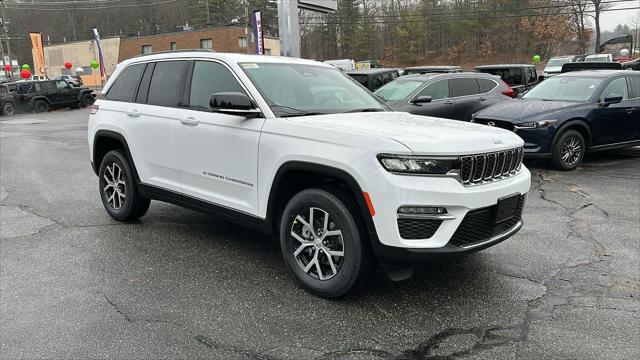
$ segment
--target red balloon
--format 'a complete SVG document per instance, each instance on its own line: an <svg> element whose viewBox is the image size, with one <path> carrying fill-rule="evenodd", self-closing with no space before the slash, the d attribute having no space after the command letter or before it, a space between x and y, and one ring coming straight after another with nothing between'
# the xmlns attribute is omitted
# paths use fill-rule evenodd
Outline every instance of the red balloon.
<svg viewBox="0 0 640 360"><path fill-rule="evenodd" d="M10 72L11 70L11 66L8 64L7 63L4 67L4 69L6 72Z"/></svg>
<svg viewBox="0 0 640 360"><path fill-rule="evenodd" d="M21 69L20 75L23 79L27 79L32 76L30 70L24 69L22 71Z"/></svg>
<svg viewBox="0 0 640 360"><path fill-rule="evenodd" d="M69 62L65 62L64 65L66 69L71 69L72 67L72 63Z"/></svg>

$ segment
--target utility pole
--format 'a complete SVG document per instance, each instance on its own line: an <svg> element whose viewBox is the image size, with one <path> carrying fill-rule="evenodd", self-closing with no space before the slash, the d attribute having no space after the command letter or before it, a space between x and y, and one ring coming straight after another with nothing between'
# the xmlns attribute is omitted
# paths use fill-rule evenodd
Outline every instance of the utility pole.
<svg viewBox="0 0 640 360"><path fill-rule="evenodd" d="M244 28L246 43L246 50L247 54L250 54L250 45L248 32L249 12L249 4L248 0L243 0L242 4L244 5L245 11L245 30ZM254 42L258 40L254 39Z"/></svg>
<svg viewBox="0 0 640 360"><path fill-rule="evenodd" d="M2 1L1 10L1 25L4 35L4 37L6 41L7 53L9 60L9 64L12 68L9 75L12 79L13 75L13 71L11 53L10 41L9 34L8 25L5 16L5 4L4 0L1 0L0 1ZM3 52L3 63L4 61L4 50Z"/></svg>
<svg viewBox="0 0 640 360"><path fill-rule="evenodd" d="M206 27L208 27L211 22L209 8L209 0L204 0L205 2L205 8L207 19Z"/></svg>

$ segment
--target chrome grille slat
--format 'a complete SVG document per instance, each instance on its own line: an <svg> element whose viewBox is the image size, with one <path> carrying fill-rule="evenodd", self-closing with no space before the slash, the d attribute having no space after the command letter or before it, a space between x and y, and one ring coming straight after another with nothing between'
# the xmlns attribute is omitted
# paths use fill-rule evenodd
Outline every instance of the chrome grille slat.
<svg viewBox="0 0 640 360"><path fill-rule="evenodd" d="M460 161L461 166L460 173L460 181L465 185L475 185L499 180L516 174L521 168L524 153L522 148L515 148L502 151L461 156Z"/></svg>

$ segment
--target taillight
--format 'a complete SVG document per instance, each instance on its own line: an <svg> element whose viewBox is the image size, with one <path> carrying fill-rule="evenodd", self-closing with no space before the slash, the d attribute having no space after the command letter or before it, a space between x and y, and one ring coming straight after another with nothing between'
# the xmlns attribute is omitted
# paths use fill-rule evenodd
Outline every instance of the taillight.
<svg viewBox="0 0 640 360"><path fill-rule="evenodd" d="M99 109L99 106L94 104L90 106L90 114L96 114Z"/></svg>
<svg viewBox="0 0 640 360"><path fill-rule="evenodd" d="M506 89L501 91L502 94L509 97L514 98L516 97L514 90L505 82L503 80L499 80L500 82Z"/></svg>

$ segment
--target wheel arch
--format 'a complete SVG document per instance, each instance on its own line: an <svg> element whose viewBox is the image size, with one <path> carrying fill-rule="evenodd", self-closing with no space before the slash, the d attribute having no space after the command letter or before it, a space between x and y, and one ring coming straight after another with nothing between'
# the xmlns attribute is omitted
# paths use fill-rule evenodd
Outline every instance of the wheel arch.
<svg viewBox="0 0 640 360"><path fill-rule="evenodd" d="M48 105L51 105L52 104L50 100L47 97L43 96L35 96L33 97L32 97L30 101L31 101L32 105L35 105L36 102L40 100L44 100Z"/></svg>
<svg viewBox="0 0 640 360"><path fill-rule="evenodd" d="M284 208L293 195L306 188L335 185L340 186L351 195L357 209L358 214L353 214L359 216L371 242L377 240L377 235L369 209L361 187L355 178L345 170L327 165L302 161L288 161L280 166L274 177L268 199L266 216L266 220L274 235L278 234L280 217Z"/></svg>
<svg viewBox="0 0 640 360"><path fill-rule="evenodd" d="M139 183L140 179L133 161L128 143L124 136L118 132L111 130L102 129L97 131L93 139L92 156L92 166L95 174L98 175L100 164L105 154L109 151L117 149L121 149L124 150L126 156L133 170L135 181Z"/></svg>
<svg viewBox="0 0 640 360"><path fill-rule="evenodd" d="M573 118L562 124L560 128L556 131L551 148L552 149L555 147L556 143L560 136L563 132L569 129L573 129L581 133L585 140L587 148L591 146L592 142L592 134L591 130L589 126L584 118Z"/></svg>

